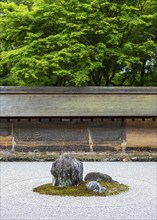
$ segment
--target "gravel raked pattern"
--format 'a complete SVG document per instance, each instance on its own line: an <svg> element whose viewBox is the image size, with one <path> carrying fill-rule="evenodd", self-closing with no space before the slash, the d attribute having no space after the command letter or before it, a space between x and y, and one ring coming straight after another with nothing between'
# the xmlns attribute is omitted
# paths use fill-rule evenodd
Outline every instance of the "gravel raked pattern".
<svg viewBox="0 0 157 220"><path fill-rule="evenodd" d="M130 190L119 195L107 197L66 197L41 195L32 191L33 188L42 184L49 183L51 182L51 176L50 171L52 162L1 162L0 166L1 176L1 220L79 220L138 220L157 220L157 163L153 162L84 162L84 176L89 172L96 171L105 173L111 176L113 179L130 186Z"/></svg>

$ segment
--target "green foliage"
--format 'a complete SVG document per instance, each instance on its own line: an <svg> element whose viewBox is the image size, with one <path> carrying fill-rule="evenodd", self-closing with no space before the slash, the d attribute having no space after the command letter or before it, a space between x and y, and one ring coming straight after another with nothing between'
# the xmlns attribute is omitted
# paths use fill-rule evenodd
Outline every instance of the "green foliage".
<svg viewBox="0 0 157 220"><path fill-rule="evenodd" d="M157 86L157 38L156 34L157 12L157 0L136 0L132 1L124 0L120 2L113 0L64 0L60 1L56 0L4 0L0 5L0 50L1 54L0 61L0 69L1 85L58 86L81 86L85 85L108 86L112 85L116 86L129 85L140 86L144 85L153 86Z"/></svg>
<svg viewBox="0 0 157 220"><path fill-rule="evenodd" d="M77 186L61 187L56 187L51 185L53 184L45 184L37 187L33 189L33 191L42 194L50 195L69 196L76 196L74 197L81 196L107 196L116 195L129 190L129 188L127 185L111 182L109 182L99 181L101 185L107 189L107 192L99 193L91 191L86 188L86 183L88 183L84 181L81 185Z"/></svg>

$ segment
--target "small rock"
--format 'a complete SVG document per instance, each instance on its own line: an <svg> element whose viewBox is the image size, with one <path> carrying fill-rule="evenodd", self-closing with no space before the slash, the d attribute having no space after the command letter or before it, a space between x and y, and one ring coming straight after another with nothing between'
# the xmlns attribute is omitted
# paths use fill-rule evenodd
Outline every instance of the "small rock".
<svg viewBox="0 0 157 220"><path fill-rule="evenodd" d="M137 161L138 158L136 157L132 157L131 160L133 161Z"/></svg>
<svg viewBox="0 0 157 220"><path fill-rule="evenodd" d="M34 152L35 154L39 154L41 152L37 149L35 149Z"/></svg>
<svg viewBox="0 0 157 220"><path fill-rule="evenodd" d="M115 182L109 175L98 172L91 172L87 174L84 179L86 181L98 181L103 180L107 182Z"/></svg>
<svg viewBox="0 0 157 220"><path fill-rule="evenodd" d="M130 160L127 158L123 158L122 161L124 162L128 162Z"/></svg>
<svg viewBox="0 0 157 220"><path fill-rule="evenodd" d="M121 158L112 158L108 161L113 162L118 162L122 160Z"/></svg>
<svg viewBox="0 0 157 220"><path fill-rule="evenodd" d="M99 183L95 181L91 181L86 184L87 189L88 189L94 192L98 192L101 193L107 191L105 187L101 187L103 186Z"/></svg>

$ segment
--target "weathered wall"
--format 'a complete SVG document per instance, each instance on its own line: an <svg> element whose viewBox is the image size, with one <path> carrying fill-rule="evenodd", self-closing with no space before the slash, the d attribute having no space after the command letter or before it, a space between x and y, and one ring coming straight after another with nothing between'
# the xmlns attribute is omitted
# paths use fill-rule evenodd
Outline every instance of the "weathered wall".
<svg viewBox="0 0 157 220"><path fill-rule="evenodd" d="M128 120L127 121L126 131L127 135L127 143L126 150L127 150L141 149L152 150L156 148L157 148L157 121L154 121L154 122L150 119L143 121L139 119L136 119L136 121Z"/></svg>
<svg viewBox="0 0 157 220"><path fill-rule="evenodd" d="M12 128L12 124L8 122L6 122L2 120L0 122L0 145L1 149L8 150L12 150L12 145L13 143L12 144L13 139L12 130L11 132Z"/></svg>
<svg viewBox="0 0 157 220"><path fill-rule="evenodd" d="M50 121L47 119L43 119L40 121L36 119L31 119L31 121L25 120L27 119L22 119L19 121L15 119L10 121L0 119L0 150L27 151L27 152L32 151L85 151L87 152L92 151L96 152L107 151L119 151L142 150L150 150L157 151L157 121L153 121L152 119L147 119L143 122L141 119L137 119L133 122L130 118L124 121L117 119L113 121L110 119L104 119L103 121L100 119L93 119L93 122L89 119L85 119L81 122L80 119L74 119L71 121L68 119L60 121L59 119L53 119Z"/></svg>

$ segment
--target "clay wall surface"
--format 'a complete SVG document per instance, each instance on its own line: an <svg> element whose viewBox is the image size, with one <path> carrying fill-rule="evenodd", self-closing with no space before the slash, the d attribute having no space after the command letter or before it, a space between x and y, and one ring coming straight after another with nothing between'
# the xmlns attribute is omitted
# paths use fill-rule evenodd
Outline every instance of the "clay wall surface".
<svg viewBox="0 0 157 220"><path fill-rule="evenodd" d="M72 151L101 152L110 151L114 152L119 151L144 150L150 150L157 151L157 120L153 121L152 119L145 119L144 121L141 119L135 119L135 122L131 119L126 119L123 121L120 119L116 119L113 121L110 119L82 119L84 120L76 119L62 119L64 120L56 119L39 119L30 119L32 120L24 119L13 119L9 121L0 118L0 150L7 151L27 152L42 151Z"/></svg>
<svg viewBox="0 0 157 220"><path fill-rule="evenodd" d="M147 119L143 121L140 119L136 119L135 121L129 120L127 120L126 125L127 123L126 127L127 141L126 150L131 150L144 148L149 150L150 149L157 148L157 121L154 121L150 119Z"/></svg>

